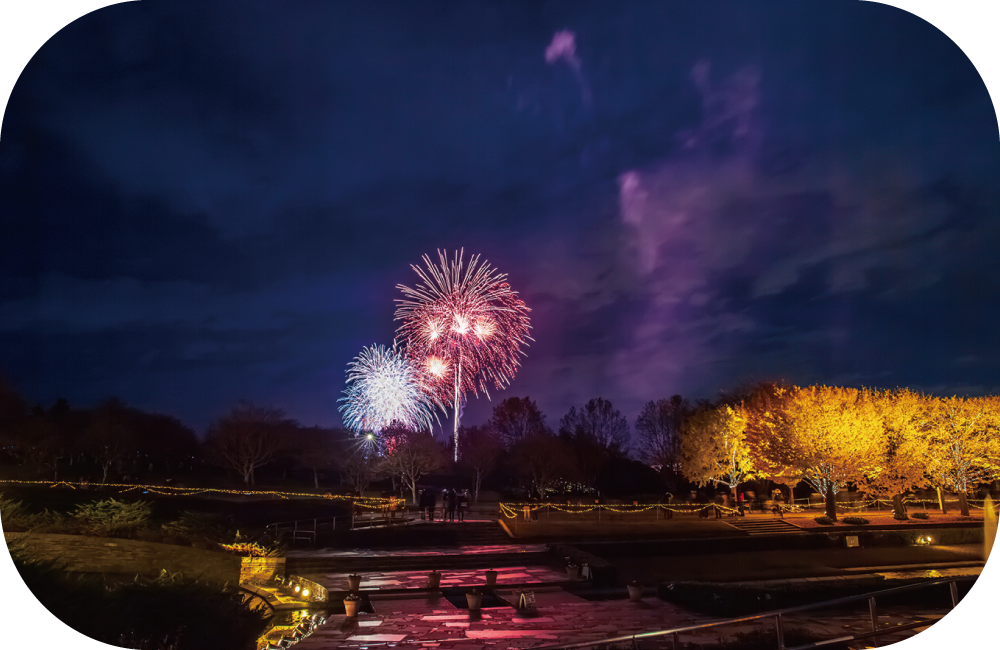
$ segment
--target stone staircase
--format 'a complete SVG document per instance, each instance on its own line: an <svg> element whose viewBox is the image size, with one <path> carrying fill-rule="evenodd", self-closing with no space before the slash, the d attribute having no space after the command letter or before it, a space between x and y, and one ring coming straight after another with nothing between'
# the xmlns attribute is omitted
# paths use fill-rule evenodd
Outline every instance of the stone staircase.
<svg viewBox="0 0 1000 650"><path fill-rule="evenodd" d="M738 518L735 520L725 521L726 524L743 531L753 536L761 535L790 534L808 534L806 531L784 520L776 518Z"/></svg>

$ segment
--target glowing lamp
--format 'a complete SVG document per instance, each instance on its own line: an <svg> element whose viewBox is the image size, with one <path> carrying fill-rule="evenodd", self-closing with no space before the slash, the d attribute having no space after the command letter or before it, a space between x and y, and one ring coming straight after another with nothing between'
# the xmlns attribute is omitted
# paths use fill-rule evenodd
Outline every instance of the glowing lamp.
<svg viewBox="0 0 1000 650"><path fill-rule="evenodd" d="M308 597L310 593L311 592L307 589L303 589L302 592L302 596L304 597Z"/></svg>

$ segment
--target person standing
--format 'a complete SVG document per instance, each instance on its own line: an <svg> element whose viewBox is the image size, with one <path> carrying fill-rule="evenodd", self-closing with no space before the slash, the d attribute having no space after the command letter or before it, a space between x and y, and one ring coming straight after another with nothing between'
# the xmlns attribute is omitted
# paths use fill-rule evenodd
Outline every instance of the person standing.
<svg viewBox="0 0 1000 650"><path fill-rule="evenodd" d="M459 494L458 501L458 512L459 520L464 522L464 518L469 505L469 491L466 489Z"/></svg>
<svg viewBox="0 0 1000 650"><path fill-rule="evenodd" d="M447 499L448 520L454 523L457 507L457 493L455 489L448 490Z"/></svg>

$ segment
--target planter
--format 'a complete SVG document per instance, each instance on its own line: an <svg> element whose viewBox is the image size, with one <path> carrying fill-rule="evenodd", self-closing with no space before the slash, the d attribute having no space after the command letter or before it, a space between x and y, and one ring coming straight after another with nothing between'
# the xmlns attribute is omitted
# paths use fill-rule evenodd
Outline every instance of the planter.
<svg viewBox="0 0 1000 650"><path fill-rule="evenodd" d="M581 576L581 568L577 565L568 565L566 568L568 580L574 581L579 580Z"/></svg>
<svg viewBox="0 0 1000 650"><path fill-rule="evenodd" d="M469 611L478 611L481 609L482 599L482 593L466 593L468 606Z"/></svg>
<svg viewBox="0 0 1000 650"><path fill-rule="evenodd" d="M358 612L359 605L361 601L357 600L344 599L345 613L347 617L356 617Z"/></svg>
<svg viewBox="0 0 1000 650"><path fill-rule="evenodd" d="M361 576L352 574L348 576L348 581L349 591L353 593L360 591Z"/></svg>
<svg viewBox="0 0 1000 650"><path fill-rule="evenodd" d="M440 585L441 575L438 571L433 571L428 574L428 582L427 587L430 589L437 589Z"/></svg>
<svg viewBox="0 0 1000 650"><path fill-rule="evenodd" d="M638 602L642 600L643 586L639 584L629 584L628 587L629 596L629 600L633 602Z"/></svg>
<svg viewBox="0 0 1000 650"><path fill-rule="evenodd" d="M497 579L498 573L497 571L491 569L486 571L486 587L495 587Z"/></svg>

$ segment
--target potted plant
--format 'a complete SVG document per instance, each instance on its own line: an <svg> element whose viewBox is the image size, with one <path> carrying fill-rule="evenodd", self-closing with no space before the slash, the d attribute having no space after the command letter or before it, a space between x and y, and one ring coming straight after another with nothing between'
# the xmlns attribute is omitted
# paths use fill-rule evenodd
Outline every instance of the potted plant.
<svg viewBox="0 0 1000 650"><path fill-rule="evenodd" d="M477 589L473 589L466 594L469 611L478 611L481 609L482 599L482 593Z"/></svg>
<svg viewBox="0 0 1000 650"><path fill-rule="evenodd" d="M643 585L634 580L627 585L628 589L629 597L630 601L634 602L638 602L642 600Z"/></svg>
<svg viewBox="0 0 1000 650"><path fill-rule="evenodd" d="M566 566L567 576L569 580L574 581L579 580L581 572L580 566L572 563L571 563Z"/></svg>
<svg viewBox="0 0 1000 650"><path fill-rule="evenodd" d="M486 587L495 587L497 579L498 572L492 569L486 570Z"/></svg>
<svg viewBox="0 0 1000 650"><path fill-rule="evenodd" d="M345 610L346 617L356 617L361 600L360 596L352 593L343 599Z"/></svg>
<svg viewBox="0 0 1000 650"><path fill-rule="evenodd" d="M440 587L441 574L434 569L428 575L428 585L427 585L429 589L436 589Z"/></svg>
<svg viewBox="0 0 1000 650"><path fill-rule="evenodd" d="M353 593L360 590L361 576L354 574L348 575L349 591Z"/></svg>

